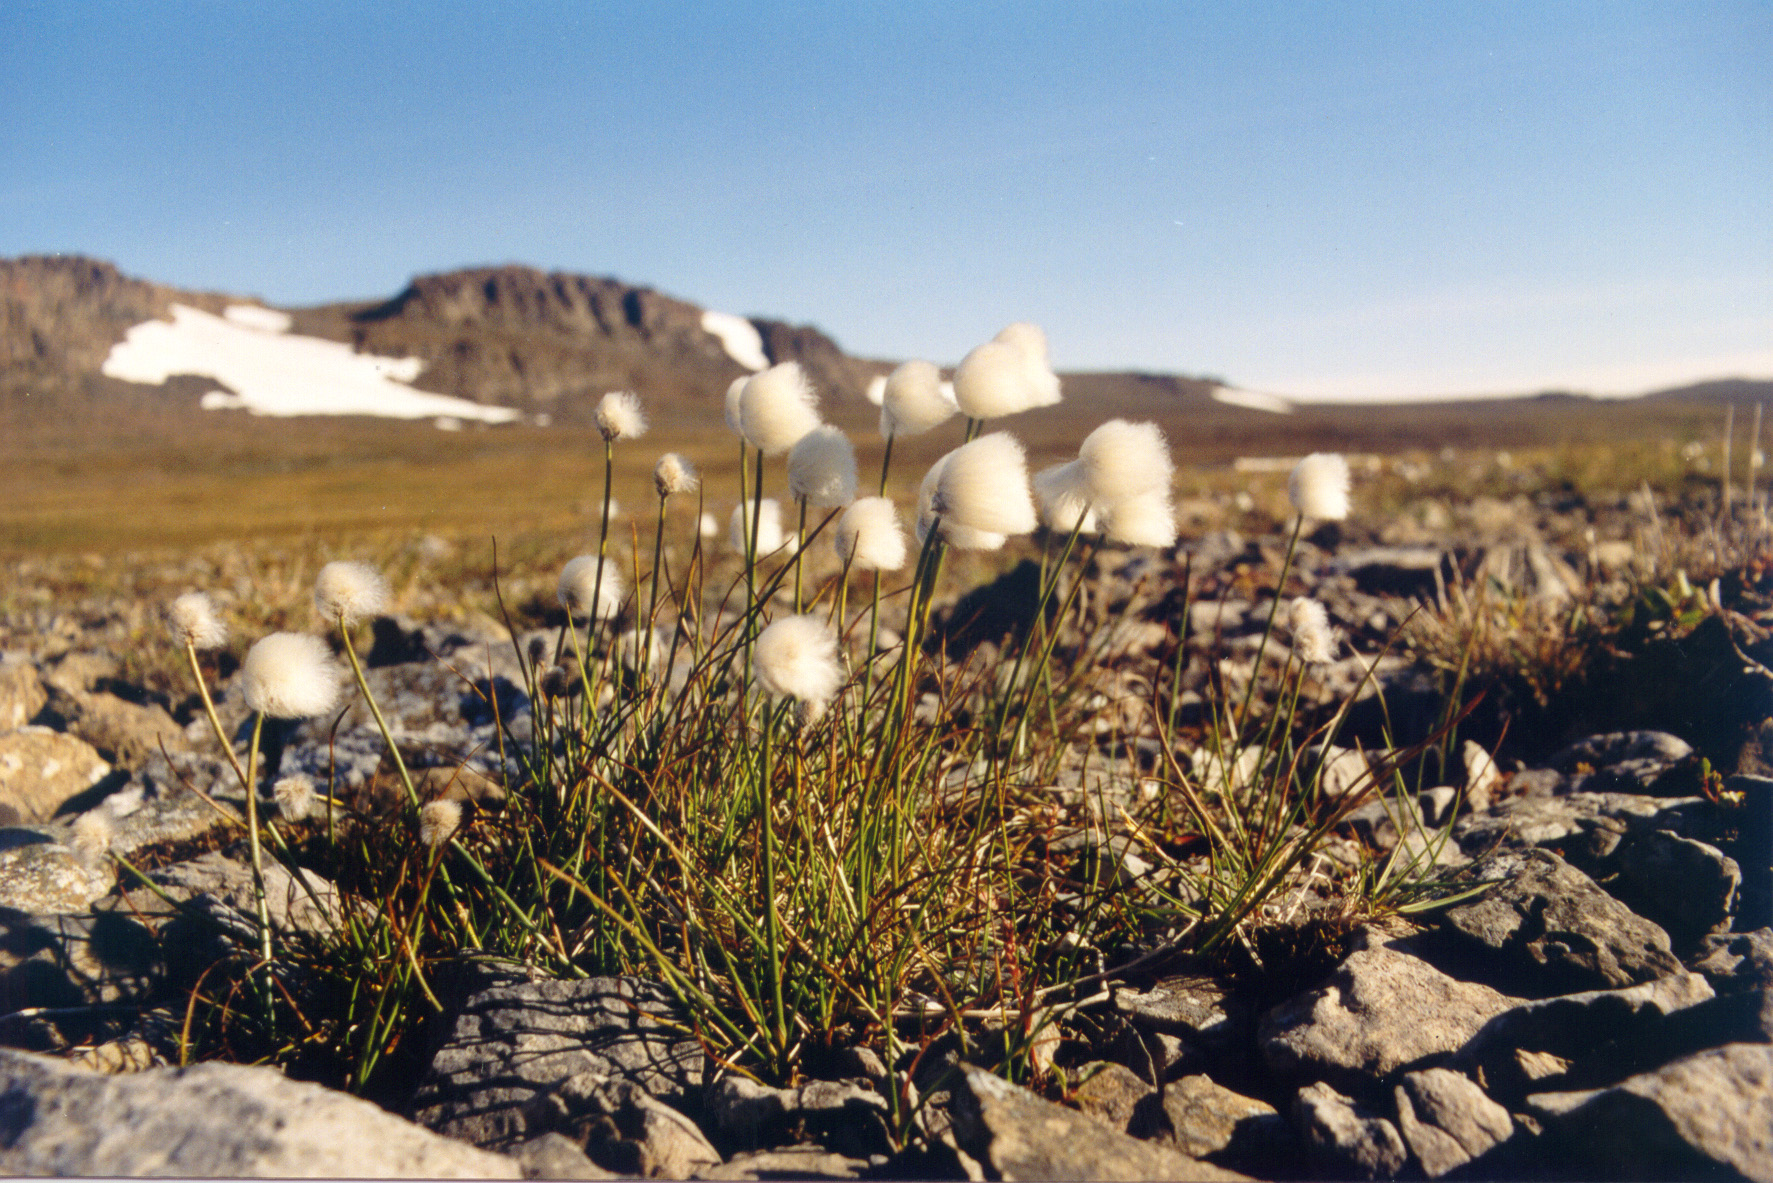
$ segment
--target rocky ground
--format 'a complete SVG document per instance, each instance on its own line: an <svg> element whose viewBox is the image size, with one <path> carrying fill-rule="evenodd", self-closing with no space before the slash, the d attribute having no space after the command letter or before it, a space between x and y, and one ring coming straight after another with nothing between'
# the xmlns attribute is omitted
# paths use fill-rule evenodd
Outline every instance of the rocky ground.
<svg viewBox="0 0 1773 1183"><path fill-rule="evenodd" d="M1578 600L1647 605L1589 659L1609 661L1603 677L1566 679L1535 700L1535 663L1503 642L1492 649L1492 691L1467 720L1461 765L1425 787L1359 808L1321 853L1331 864L1404 846L1426 865L1460 866L1486 890L1407 920L1381 910L1330 915L1304 884L1294 898L1312 924L1277 912L1259 918L1245 961L1108 975L1056 1032L1038 1092L995 1076L979 1045L934 1035L898 1064L858 1047L813 1067L797 1088L768 1088L727 1070L681 1033L669 994L640 979L546 980L514 962L464 957L437 973L443 1012L408 1089L378 1106L259 1066L175 1064L189 983L222 945L250 938L253 901L240 841L218 813L241 799L200 713L131 676L121 614L43 606L14 613L0 680L0 1039L0 1165L4 1173L557 1177L1344 1178L1773 1178L1773 649L1766 568L1727 563L1714 589L1652 574L1642 506L1523 500L1422 509L1368 534L1331 530L1301 544L1299 578L1328 605L1348 654L1316 675L1324 701L1386 699L1395 743L1420 738L1441 703L1447 655L1420 619L1375 663L1418 601L1445 625L1487 585L1503 590L1516 641ZM496 808L507 772L496 757L500 722L522 735L529 711L512 639L496 626L380 621L369 677L397 741L434 790ZM1183 680L1197 714L1216 687L1260 676L1256 651L1284 538L1218 529L1189 540L1174 556L1103 555L1091 611L1125 655L1163 651L1184 568L1192 575L1198 647ZM367 793L383 755L380 735L360 702L335 732L311 722L269 736L272 764ZM1139 736L1113 722L1131 687L1110 679L1097 688L1099 746L1132 755L1118 781L1050 785L1057 806L1108 817L1106 798L1140 799ZM271 875L272 923L290 934L326 924L338 896ZM1110 847L1134 880L1160 861L1125 829ZM230 679L217 700L224 727L240 729L247 715ZM974 603L1015 618L1014 581ZM1349 739L1374 743L1377 714L1351 712ZM113 854L143 867L154 888L118 876ZM1349 747L1321 754L1329 762L1366 759ZM952 615L950 645L970 639Z"/></svg>

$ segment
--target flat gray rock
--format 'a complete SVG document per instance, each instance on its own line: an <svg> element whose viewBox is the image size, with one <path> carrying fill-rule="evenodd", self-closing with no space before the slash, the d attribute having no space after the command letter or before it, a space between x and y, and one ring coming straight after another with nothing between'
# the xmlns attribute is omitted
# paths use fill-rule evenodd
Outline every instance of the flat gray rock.
<svg viewBox="0 0 1773 1183"><path fill-rule="evenodd" d="M604 1095L597 1086L627 1080L663 1103L680 1101L701 1085L705 1063L698 1043L682 1034L674 1001L658 986L638 979L621 977L578 980L508 981L480 988L466 999L447 1031L413 1100L413 1117L424 1126L484 1147L500 1148L581 1123ZM553 1102L566 1089L584 1104L563 1110Z"/></svg>
<svg viewBox="0 0 1773 1183"><path fill-rule="evenodd" d="M1270 1104L1229 1090L1202 1073L1179 1078L1166 1084L1161 1099L1162 1120L1155 1131L1140 1131L1155 1142L1172 1147L1194 1158L1221 1156L1218 1161L1254 1165L1258 1162L1270 1162L1286 1154L1293 1141L1290 1125Z"/></svg>
<svg viewBox="0 0 1773 1183"><path fill-rule="evenodd" d="M1357 951L1344 960L1324 986L1276 1006L1260 1022L1258 1040L1263 1057L1274 1071L1295 1078L1325 1079L1358 1088L1462 1047L1491 1017L1518 1005L1519 1001L1484 985L1456 980L1416 957L1387 945Z"/></svg>
<svg viewBox="0 0 1773 1183"><path fill-rule="evenodd" d="M94 1176L445 1178L521 1178L516 1161L435 1135L352 1096L289 1080L274 1070L216 1063L107 1077L29 1053L0 1050L0 1174Z"/></svg>
<svg viewBox="0 0 1773 1183"><path fill-rule="evenodd" d="M954 1084L949 1105L953 1134L961 1149L980 1162L993 1177L1005 1180L1093 1179L1098 1180L1239 1180L1247 1177L1112 1130L1092 1118L1051 1103L982 1069L964 1065Z"/></svg>
<svg viewBox="0 0 1773 1183"><path fill-rule="evenodd" d="M1631 1077L1611 1088L1585 1093L1538 1094L1528 1099L1528 1106L1543 1122L1568 1162L1592 1178L1739 1178L1773 1181L1773 1045L1731 1044L1678 1060L1655 1071Z"/></svg>
<svg viewBox="0 0 1773 1183"><path fill-rule="evenodd" d="M1397 1127L1424 1174L1436 1179L1491 1150L1511 1137L1515 1128L1510 1114L1467 1077L1442 1067L1407 1074L1393 1092L1398 1114Z"/></svg>
<svg viewBox="0 0 1773 1183"><path fill-rule="evenodd" d="M1531 849L1496 853L1478 869L1479 878L1500 880L1482 896L1446 910L1440 918L1444 928L1469 944L1496 955L1499 972L1510 973L1509 985L1525 994L1545 995L1628 986L1682 971L1664 930L1625 907L1586 876L1550 850Z"/></svg>
<svg viewBox="0 0 1773 1183"><path fill-rule="evenodd" d="M1655 830L1625 842L1616 860L1621 882L1620 892L1638 912L1664 927L1672 937L1685 943L1715 932L1727 932L1736 913L1743 874L1737 862L1712 845L1665 830Z"/></svg>
<svg viewBox="0 0 1773 1183"><path fill-rule="evenodd" d="M29 727L0 734L0 807L10 808L12 817L27 822L42 822L52 817L65 803L94 786L111 772L111 765L89 744L77 737L42 727Z"/></svg>
<svg viewBox="0 0 1773 1183"><path fill-rule="evenodd" d="M1321 1082L1304 1087L1295 1098L1293 1118L1313 1160L1331 1177L1386 1179L1395 1177L1408 1163L1408 1150L1395 1124L1386 1117L1357 1103Z"/></svg>

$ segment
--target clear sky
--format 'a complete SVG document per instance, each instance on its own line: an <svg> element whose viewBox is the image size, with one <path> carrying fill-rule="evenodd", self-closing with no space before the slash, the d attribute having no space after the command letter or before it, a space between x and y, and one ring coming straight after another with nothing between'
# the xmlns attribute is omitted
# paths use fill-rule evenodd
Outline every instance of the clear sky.
<svg viewBox="0 0 1773 1183"><path fill-rule="evenodd" d="M1519 392L1558 387L1616 394L1715 376L1773 377L1773 0L1145 3L1092 0L678 4L643 2L235 2L0 2L0 256L63 250L110 258L127 272L174 285L256 294L280 306L392 294L418 273L500 261L618 276L719 310L816 322L855 354L951 362L1012 319L1043 324L1058 368L1140 368L1215 375L1253 389L1320 398Z"/></svg>

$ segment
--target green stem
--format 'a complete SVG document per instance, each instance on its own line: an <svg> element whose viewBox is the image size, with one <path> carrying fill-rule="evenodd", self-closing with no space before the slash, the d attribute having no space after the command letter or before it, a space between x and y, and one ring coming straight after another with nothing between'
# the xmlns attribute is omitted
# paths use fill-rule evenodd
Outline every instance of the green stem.
<svg viewBox="0 0 1773 1183"><path fill-rule="evenodd" d="M267 967L272 959L272 939L260 844L256 785L257 763L264 718L263 711L256 714L250 743L247 770L246 798L250 859L253 877L255 901L260 931L260 954Z"/></svg>

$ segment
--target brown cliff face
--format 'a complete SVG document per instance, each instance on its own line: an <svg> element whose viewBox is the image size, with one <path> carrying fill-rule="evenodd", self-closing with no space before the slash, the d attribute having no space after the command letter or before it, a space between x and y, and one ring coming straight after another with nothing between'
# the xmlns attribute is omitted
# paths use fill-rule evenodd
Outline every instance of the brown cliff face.
<svg viewBox="0 0 1773 1183"><path fill-rule="evenodd" d="M655 291L603 278L504 265L420 277L393 299L378 305L332 305L296 313L294 330L349 341L365 352L422 358L427 367L415 384L423 389L550 414L564 421L584 420L601 394L613 389L633 389L654 412L720 415L725 387L747 371L726 354L720 341L701 327L702 308ZM816 329L756 321L771 361L802 360L824 394L859 395L872 369L845 356L835 343Z"/></svg>

